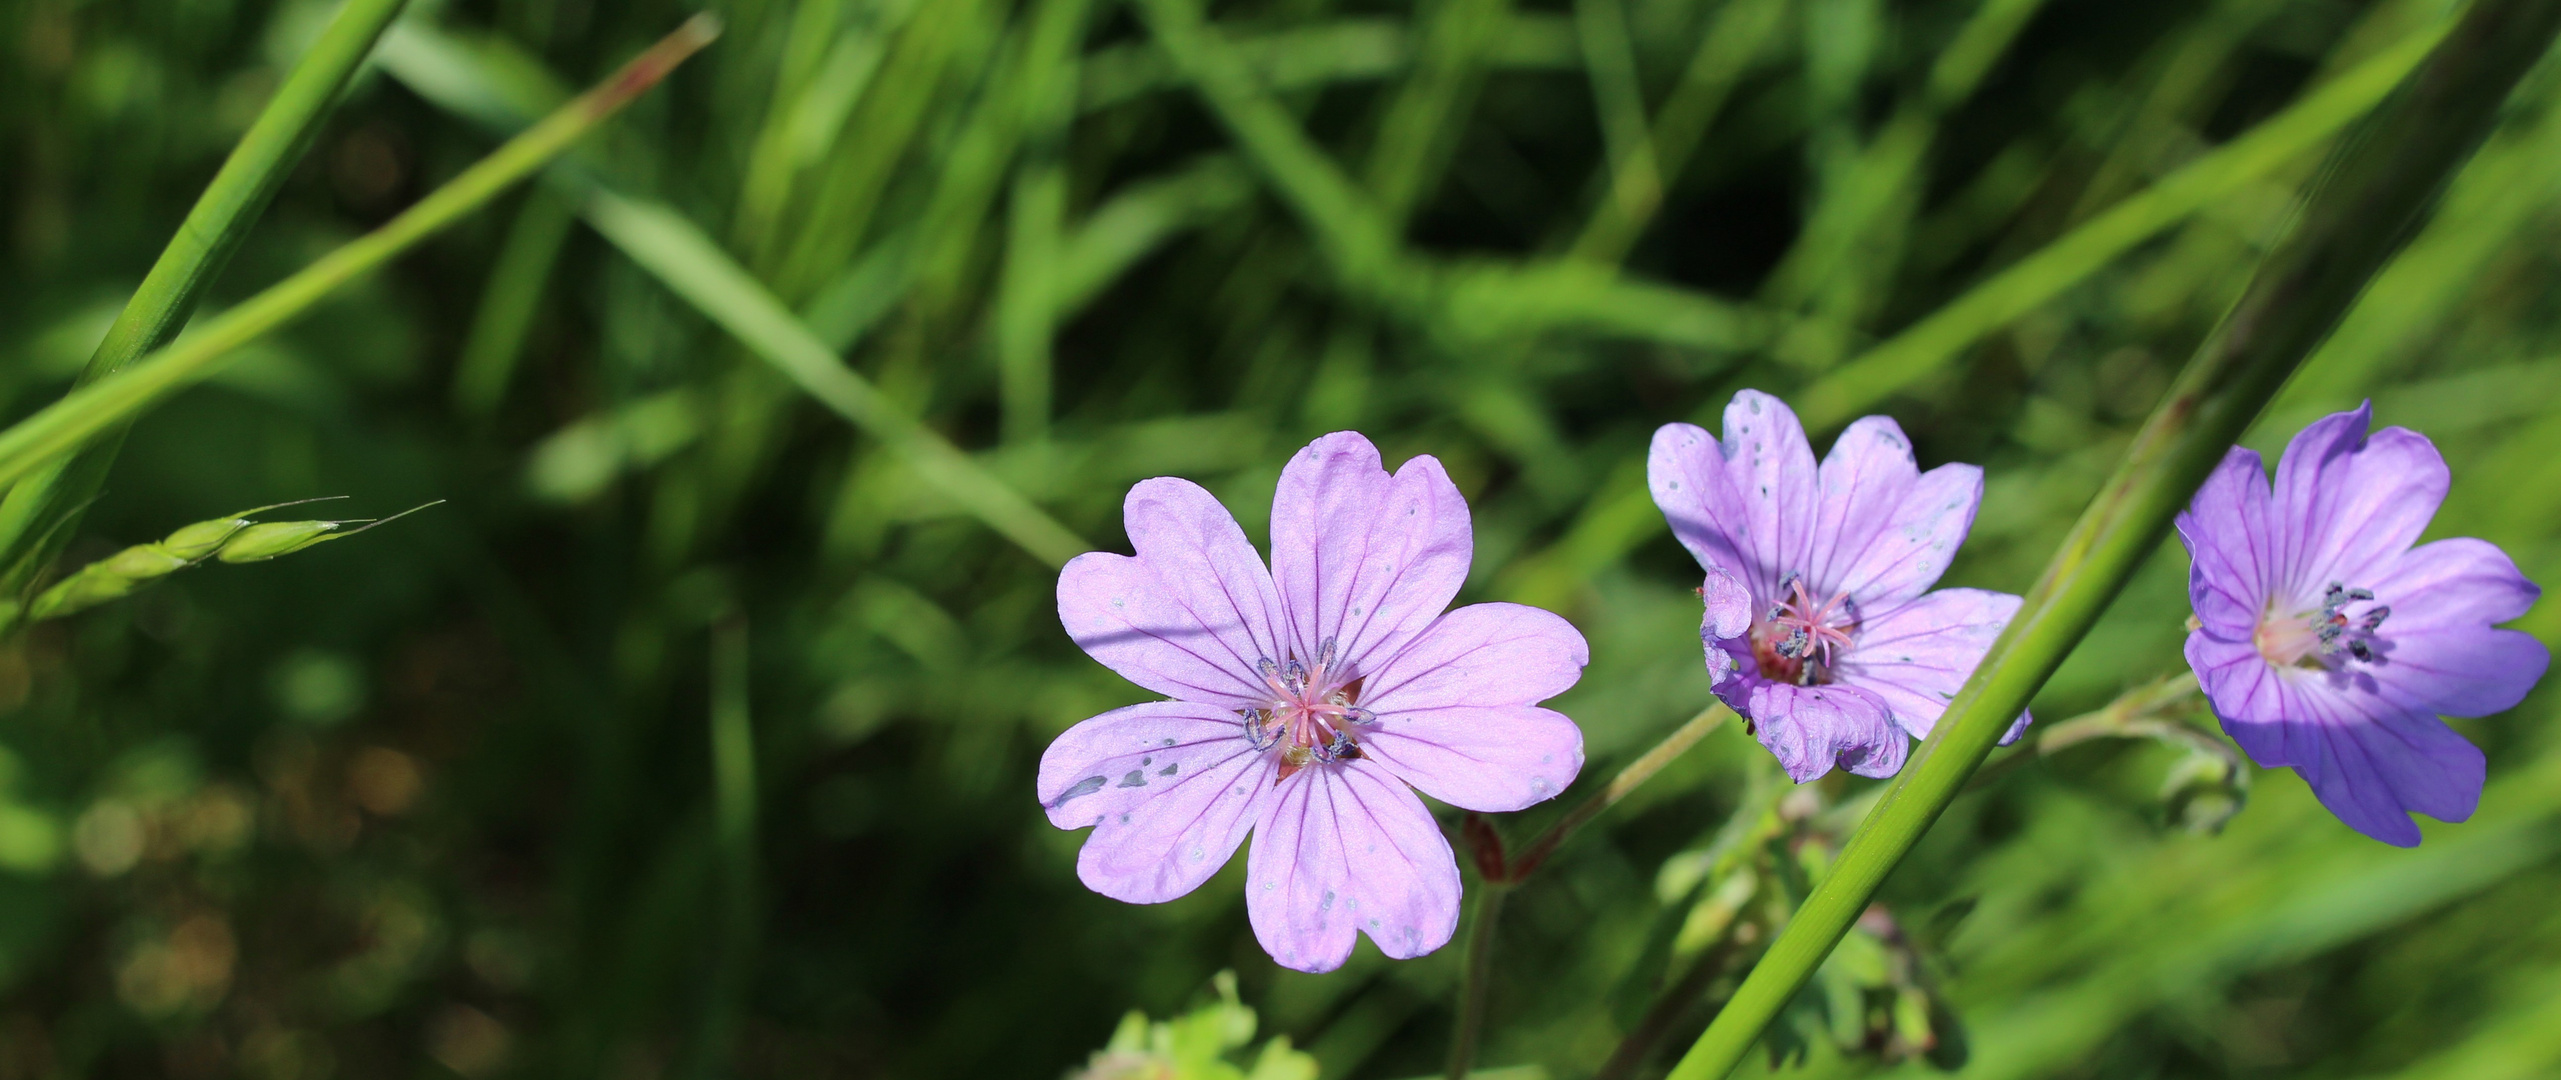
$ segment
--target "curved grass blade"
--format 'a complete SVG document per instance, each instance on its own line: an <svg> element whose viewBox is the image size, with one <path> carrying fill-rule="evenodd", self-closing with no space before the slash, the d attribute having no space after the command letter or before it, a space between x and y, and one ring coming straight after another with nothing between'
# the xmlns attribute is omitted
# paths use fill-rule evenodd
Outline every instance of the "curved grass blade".
<svg viewBox="0 0 2561 1080"><path fill-rule="evenodd" d="M142 361L80 389L0 433L0 483L28 477L57 456L76 449L176 391L212 375L235 350L302 315L323 298L474 210L560 156L574 143L718 35L718 20L698 15L595 88L561 108L378 229L339 248Z"/></svg>
<svg viewBox="0 0 2561 1080"><path fill-rule="evenodd" d="M1712 1080L1728 1075L1866 908L1879 885L1961 790L2003 733L2163 537L2173 516L2305 357L2328 335L2489 129L2508 93L2561 30L2561 0L2485 0L2475 5L2367 126L2334 154L2292 233L2272 252L2239 302L2197 352L2136 439L2124 463L2084 513L2019 611L1945 715L1845 846L1840 857L1711 1025L1671 1073L1672 1080Z"/></svg>
<svg viewBox="0 0 2561 1080"><path fill-rule="evenodd" d="M352 0L343 7L278 88L211 180L76 378L75 390L118 371L174 338L291 171L311 145L352 76L407 0ZM0 508L0 593L12 595L41 571L69 530L64 526L96 493L117 452L114 439L65 461L52 464L12 486Z"/></svg>

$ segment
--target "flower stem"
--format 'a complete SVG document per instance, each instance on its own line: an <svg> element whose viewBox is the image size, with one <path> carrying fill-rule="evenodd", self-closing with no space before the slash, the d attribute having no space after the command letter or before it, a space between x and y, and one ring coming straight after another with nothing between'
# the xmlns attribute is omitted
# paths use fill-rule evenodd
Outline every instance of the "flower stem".
<svg viewBox="0 0 2561 1080"><path fill-rule="evenodd" d="M1447 1080L1465 1080L1473 1065L1490 994L1494 938L1509 888L1508 884L1487 880L1478 891L1464 959L1465 970L1456 1029L1453 1033Z"/></svg>
<svg viewBox="0 0 2561 1080"><path fill-rule="evenodd" d="M2123 463L2078 521L2021 608L1937 725L1734 996L1670 1074L1671 1080L1713 1080L1727 1076L1863 912L1883 880L1961 790L1999 738L2163 537L2173 517L2299 364L2327 336L2488 130L2514 85L2546 50L2561 22L2561 0L2479 0L2361 131L2338 147L2305 204L2298 224L2261 265L2248 290L2198 351L2138 435Z"/></svg>
<svg viewBox="0 0 2561 1080"><path fill-rule="evenodd" d="M718 35L718 20L699 14L597 86L492 153L381 227L337 249L132 366L76 390L52 405L0 433L0 482L18 481L176 391L212 375L234 351L300 316L328 295L481 206L551 161Z"/></svg>
<svg viewBox="0 0 2561 1080"><path fill-rule="evenodd" d="M1603 789L1574 808L1526 845L1509 863L1505 880L1516 885L1540 866L1568 838L1594 818L1630 794L1732 716L1733 712L1720 702L1703 710L1635 761L1621 770Z"/></svg>

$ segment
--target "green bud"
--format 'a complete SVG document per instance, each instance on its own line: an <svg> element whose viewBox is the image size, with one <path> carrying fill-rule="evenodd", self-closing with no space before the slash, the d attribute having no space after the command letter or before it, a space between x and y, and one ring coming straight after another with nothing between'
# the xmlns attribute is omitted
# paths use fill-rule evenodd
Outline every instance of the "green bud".
<svg viewBox="0 0 2561 1080"><path fill-rule="evenodd" d="M69 614L128 595L147 580L120 575L106 569L103 562L91 564L61 580L40 594L28 607L29 620L42 620Z"/></svg>
<svg viewBox="0 0 2561 1080"><path fill-rule="evenodd" d="M190 563L202 559L211 554L233 535L253 523L244 517L232 516L190 524L174 531L161 541L159 546Z"/></svg>
<svg viewBox="0 0 2561 1080"><path fill-rule="evenodd" d="M131 579L142 580L164 576L189 565L195 560L177 554L158 544L144 544L127 548L93 565L109 573Z"/></svg>
<svg viewBox="0 0 2561 1080"><path fill-rule="evenodd" d="M215 555L223 562L236 564L266 560L297 552L342 535L338 531L346 523L334 521L293 521L254 524L240 530L223 543Z"/></svg>

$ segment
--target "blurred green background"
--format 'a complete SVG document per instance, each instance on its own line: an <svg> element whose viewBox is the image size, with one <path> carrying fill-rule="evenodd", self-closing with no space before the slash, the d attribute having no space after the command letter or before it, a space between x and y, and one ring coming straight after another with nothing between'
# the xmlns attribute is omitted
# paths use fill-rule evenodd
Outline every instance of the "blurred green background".
<svg viewBox="0 0 2561 1080"><path fill-rule="evenodd" d="M1097 547L1117 548L1126 485L1167 473L1209 484L1259 538L1280 463L1308 437L1344 427L1445 462L1475 507L1478 558L1467 596L1552 605L1586 631L1595 662L1562 707L1585 727L1592 763L1568 803L1708 703L1689 562L1636 482L1655 425L1713 418L1736 387L1816 393L1817 445L1860 412L1889 411L1931 464L1981 462L1988 496L1952 583L2024 591L2174 370L2243 284L2326 145L2448 16L2441 0L1423 0L732 0L726 36L553 177L412 254L137 425L66 566L243 506L337 494L353 517L452 500L380 532L265 565L209 567L0 644L0 1077L1053 1077L1085 1065L1128 1013L1198 1016L1209 1048L1247 1043L1213 976L1331 1080L1434 1073L1451 1029L1460 950L1306 977L1272 966L1247 930L1234 868L1185 900L1141 909L1089 894L1031 796L1031 766L1056 731L1143 694L1079 655L1055 624L1052 564L1007 541L724 330L746 316L660 277L717 243L847 364ZM2548 690L2507 715L2456 724L2492 762L2482 812L2404 853L2337 825L2290 773L2231 772L2186 699L2059 724L2179 670L2185 558L2171 543L2037 702L2046 729L2112 737L2035 742L2001 760L1935 831L1772 1043L1814 1076L1960 1068L1964 1077L2535 1077L2561 1072L2561 765ZM0 397L19 416L59 395L206 181L332 9L296 0L7 0L0 10ZM2545 66L2418 236L2261 425L2260 448L2359 398L2438 441L2456 481L2431 534L2491 538L2540 581L2561 579L2561 74ZM1838 775L1791 796L1747 737L1722 728L1510 897L1483 1063L1586 1077L1697 956L1711 1002L1872 790ZM494 146L496 135L672 28L689 10L661 0L421 0L386 42L207 301L234 303L395 212ZM714 786L714 733L752 735L752 770ZM1097 1068L1149 1068L1142 1021ZM1657 1010L1674 1044L1705 1022L1694 1005ZM2561 638L2561 604L2522 625ZM1517 842L1557 810L1498 825Z"/></svg>

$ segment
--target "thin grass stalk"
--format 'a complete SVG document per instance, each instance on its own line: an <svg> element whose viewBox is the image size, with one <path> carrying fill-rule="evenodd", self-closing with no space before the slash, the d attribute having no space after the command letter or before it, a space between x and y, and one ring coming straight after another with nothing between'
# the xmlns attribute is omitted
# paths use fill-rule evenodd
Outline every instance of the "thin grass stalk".
<svg viewBox="0 0 2561 1080"><path fill-rule="evenodd" d="M349 0L289 73L207 186L77 376L74 389L91 385L168 343L183 328L203 296L314 140L348 83L407 0ZM12 596L39 572L70 531L69 520L98 493L120 441L112 438L71 459L51 463L12 486L0 506L0 590Z"/></svg>
<svg viewBox="0 0 2561 1080"><path fill-rule="evenodd" d="M710 636L711 706L709 712L709 746L712 769L714 840L719 867L719 938L693 1049L691 1076L725 1076L736 1050L746 990L758 938L757 771L749 687L749 638L745 619L733 617L714 623Z"/></svg>
<svg viewBox="0 0 2561 1080"><path fill-rule="evenodd" d="M491 200L563 154L577 141L718 35L719 20L698 14L608 79L558 110L376 230L337 249L132 367L83 388L0 433L0 482L15 481L142 412L174 392L213 375L238 348L298 318L324 298Z"/></svg>
<svg viewBox="0 0 2561 1080"><path fill-rule="evenodd" d="M1887 875L1963 788L2006 729L2163 537L2174 515L2300 363L2328 335L2489 129L2513 86L2545 52L2561 24L2561 0L2485 0L2473 6L2383 109L2334 154L2291 232L2267 258L2244 295L2198 351L2138 435L2126 459L2074 527L2017 614L1935 728L1844 847L1842 854L1721 1012L1670 1074L1672 1080L1714 1080L1728 1075L1862 913Z"/></svg>

